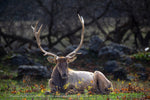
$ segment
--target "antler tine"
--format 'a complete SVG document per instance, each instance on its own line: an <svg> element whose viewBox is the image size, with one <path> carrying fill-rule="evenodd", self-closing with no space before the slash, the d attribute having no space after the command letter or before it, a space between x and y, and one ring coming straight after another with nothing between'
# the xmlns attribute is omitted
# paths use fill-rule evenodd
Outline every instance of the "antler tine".
<svg viewBox="0 0 150 100"><path fill-rule="evenodd" d="M82 25L81 39L79 46L72 52L67 55L66 57L72 58L73 57L77 54L77 52L82 46L84 38L84 21L83 17L78 14L79 19Z"/></svg>
<svg viewBox="0 0 150 100"><path fill-rule="evenodd" d="M53 56L53 57L57 58L57 55L54 54L46 51L41 47L40 34L41 30L43 25L41 25L39 29L38 30L39 31L35 31L37 30L38 22L37 21L35 27L31 26L31 27L33 30L34 35L36 39L38 46L40 49L44 54L44 56L49 55L49 56Z"/></svg>

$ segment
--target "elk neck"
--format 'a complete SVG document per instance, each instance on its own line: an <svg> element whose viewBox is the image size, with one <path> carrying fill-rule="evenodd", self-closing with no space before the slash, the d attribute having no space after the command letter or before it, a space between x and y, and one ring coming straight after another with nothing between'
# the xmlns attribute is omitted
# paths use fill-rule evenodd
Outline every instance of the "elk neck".
<svg viewBox="0 0 150 100"><path fill-rule="evenodd" d="M66 83L68 79L69 78L63 79L62 78L59 72L57 67L55 66L51 75L51 77L53 80L54 84L58 87L60 91L64 91L63 87Z"/></svg>

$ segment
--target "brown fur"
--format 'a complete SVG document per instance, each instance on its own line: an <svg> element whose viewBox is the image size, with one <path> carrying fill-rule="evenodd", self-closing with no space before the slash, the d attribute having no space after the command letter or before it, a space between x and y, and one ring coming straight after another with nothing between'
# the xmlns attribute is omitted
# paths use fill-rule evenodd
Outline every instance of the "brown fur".
<svg viewBox="0 0 150 100"><path fill-rule="evenodd" d="M54 92L58 91L62 92L66 92L65 91L63 88L63 87L66 83L67 82L67 78L65 79L62 78L61 75L60 71L58 70L60 70L58 64L65 62L66 62L65 58L60 58L62 59L58 59L57 62L56 66L55 66L51 75L51 79L49 81L49 86L51 87L51 91ZM68 73L68 68L67 71Z"/></svg>

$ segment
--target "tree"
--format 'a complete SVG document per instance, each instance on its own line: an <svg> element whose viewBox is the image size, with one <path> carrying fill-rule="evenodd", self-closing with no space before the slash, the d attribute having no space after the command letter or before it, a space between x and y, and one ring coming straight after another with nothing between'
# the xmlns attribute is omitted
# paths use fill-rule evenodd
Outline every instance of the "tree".
<svg viewBox="0 0 150 100"><path fill-rule="evenodd" d="M16 0L2 0L0 3L0 16L1 14L0 21L1 21L0 28L0 43L11 50L14 48L23 46L28 47L37 46L34 39L30 26L33 25L38 20L40 24L44 24L43 31L41 35L41 39L44 47L55 48L53 47L58 47L58 44L65 48L68 45L78 44L80 38L80 34L81 26L78 20L77 15L78 13L84 17L86 29L85 38L89 39L94 33L102 37L105 41L109 41L123 44L131 41L134 35L134 40L132 44L137 48L149 46L150 34L149 27L150 23L150 2L147 0L140 0L136 1L130 0L101 0L74 0L70 1L66 0L28 0L24 1Z"/></svg>

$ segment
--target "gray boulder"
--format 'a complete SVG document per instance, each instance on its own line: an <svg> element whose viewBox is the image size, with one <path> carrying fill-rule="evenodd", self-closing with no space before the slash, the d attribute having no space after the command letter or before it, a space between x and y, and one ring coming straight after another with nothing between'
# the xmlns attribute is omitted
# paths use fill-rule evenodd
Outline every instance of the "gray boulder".
<svg viewBox="0 0 150 100"><path fill-rule="evenodd" d="M118 68L113 71L113 75L115 80L119 79L122 80L126 80L127 78L127 71L122 67L120 67Z"/></svg>
<svg viewBox="0 0 150 100"><path fill-rule="evenodd" d="M135 71L144 72L146 71L144 66L143 65L139 63L135 63L134 66L134 68L137 70Z"/></svg>
<svg viewBox="0 0 150 100"><path fill-rule="evenodd" d="M115 43L110 43L110 44L101 48L98 53L98 57L100 57L102 59L110 60L114 60L121 59L123 56L127 54L131 54L133 51L129 48L125 46ZM131 63L132 63L130 59L126 59Z"/></svg>
<svg viewBox="0 0 150 100"><path fill-rule="evenodd" d="M71 45L73 46L68 46L66 49L67 52L65 53L67 54L71 52L77 48L77 45ZM82 46L78 52L79 53L81 53L83 55L87 55L88 54L88 50Z"/></svg>
<svg viewBox="0 0 150 100"><path fill-rule="evenodd" d="M132 54L133 52L133 50L126 46L119 44L115 43L111 43L107 46L110 46L115 49L119 51L120 53L125 54Z"/></svg>
<svg viewBox="0 0 150 100"><path fill-rule="evenodd" d="M35 49L29 50L28 53L30 53L32 55L38 56L42 56L42 58L44 53L38 48ZM49 48L45 47L43 47L44 50L49 51L49 50ZM53 52L51 49L50 51ZM55 51L57 52L56 49Z"/></svg>
<svg viewBox="0 0 150 100"><path fill-rule="evenodd" d="M13 56L9 59L11 64L14 65L31 65L35 63L33 61L28 59L26 56L20 55L15 55Z"/></svg>
<svg viewBox="0 0 150 100"><path fill-rule="evenodd" d="M102 40L97 36L92 36L89 43L89 50L93 51L97 53L98 53L99 49L105 44L103 44L103 40Z"/></svg>
<svg viewBox="0 0 150 100"><path fill-rule="evenodd" d="M100 57L102 59L111 60L115 60L120 58L120 52L116 49L110 46L106 46L104 47L99 50L98 57Z"/></svg>
<svg viewBox="0 0 150 100"><path fill-rule="evenodd" d="M125 63L126 65L130 65L133 64L133 60L129 57L126 57L125 59Z"/></svg>
<svg viewBox="0 0 150 100"><path fill-rule="evenodd" d="M127 66L131 65L135 62L131 59L131 57L126 56L122 56L119 60L120 61L126 65Z"/></svg>
<svg viewBox="0 0 150 100"><path fill-rule="evenodd" d="M139 79L143 81L146 81L148 78L148 74L144 73L138 73Z"/></svg>
<svg viewBox="0 0 150 100"><path fill-rule="evenodd" d="M147 74L143 72L139 72L137 73L138 77L138 79L143 80L141 81L146 81L148 78L148 74ZM127 80L132 81L136 79L137 77L133 76L134 75L130 76L132 75L127 75Z"/></svg>
<svg viewBox="0 0 150 100"><path fill-rule="evenodd" d="M117 62L118 61L113 60L111 61L107 61L104 66L104 71L108 73L112 73L116 70L115 69L119 68L119 66Z"/></svg>
<svg viewBox="0 0 150 100"><path fill-rule="evenodd" d="M51 71L48 71L47 67L45 66L34 66L26 65L22 65L18 67L18 74L17 78L20 78L18 79L25 77L23 76L28 76L33 77L38 79L45 78L50 78Z"/></svg>
<svg viewBox="0 0 150 100"><path fill-rule="evenodd" d="M25 46L22 46L14 50L15 53L22 54L28 53L29 49L28 49L27 45L23 45Z"/></svg>
<svg viewBox="0 0 150 100"><path fill-rule="evenodd" d="M127 75L127 79L126 80L128 81L132 81L136 79L136 77L135 76Z"/></svg>

